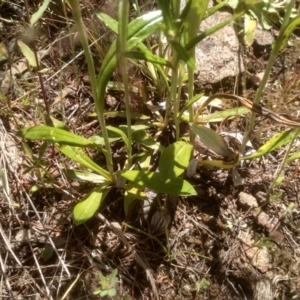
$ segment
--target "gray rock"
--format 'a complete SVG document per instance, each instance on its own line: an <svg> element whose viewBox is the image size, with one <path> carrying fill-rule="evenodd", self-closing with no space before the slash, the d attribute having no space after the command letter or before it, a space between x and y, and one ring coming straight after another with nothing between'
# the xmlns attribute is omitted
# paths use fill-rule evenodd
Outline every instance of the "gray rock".
<svg viewBox="0 0 300 300"><path fill-rule="evenodd" d="M239 51L239 43L233 24L229 24L213 34L207 37L196 46L196 61L197 69L199 73L198 78L199 83L203 84L208 83L215 83L220 81L224 78L232 76L235 76L244 70L244 66L242 62L241 54ZM217 12L203 21L200 27L200 33L218 24L231 17L231 14L227 12Z"/></svg>
<svg viewBox="0 0 300 300"><path fill-rule="evenodd" d="M242 207L246 209L258 207L258 204L256 198L249 194L242 192L239 194L238 203L241 207Z"/></svg>

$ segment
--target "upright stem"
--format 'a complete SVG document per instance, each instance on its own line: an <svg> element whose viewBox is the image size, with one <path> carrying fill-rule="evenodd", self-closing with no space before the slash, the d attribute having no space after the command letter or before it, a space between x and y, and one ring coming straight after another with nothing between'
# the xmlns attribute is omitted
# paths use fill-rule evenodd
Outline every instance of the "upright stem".
<svg viewBox="0 0 300 300"><path fill-rule="evenodd" d="M274 46L269 59L265 70L264 75L261 81L258 89L255 96L254 103L255 104L259 104L268 79L273 65L275 60L277 57L279 52L282 45L282 42L284 38L285 32L286 27L290 19L291 13L294 6L294 4L295 0L291 0L289 4L288 3L287 8L280 30L279 35L277 39L274 44ZM253 113L252 112L249 126L241 147L242 152L246 144L253 129L255 121L256 115L257 114Z"/></svg>
<svg viewBox="0 0 300 300"><path fill-rule="evenodd" d="M105 122L104 111L101 110L97 104L98 102L99 94L97 88L96 78L94 64L86 35L81 13L79 2L79 0L69 0L70 5L71 5L74 18L78 31L80 38L81 43L85 54L86 61L88 66L88 70L91 84L92 92L95 102L95 106L103 137L105 143L106 153L106 158L107 168L110 173L113 174L113 170L112 155Z"/></svg>
<svg viewBox="0 0 300 300"><path fill-rule="evenodd" d="M127 49L127 31L128 23L129 9L129 5L128 0L122 0L119 5L119 19L118 40L120 65L121 69L124 88L124 98L126 110L127 128L128 147L127 150L128 162L126 167L128 170L131 166L132 160L131 142L132 138L131 121L131 114L130 112L131 108L130 106L129 87L127 69L127 60L123 53L125 53Z"/></svg>

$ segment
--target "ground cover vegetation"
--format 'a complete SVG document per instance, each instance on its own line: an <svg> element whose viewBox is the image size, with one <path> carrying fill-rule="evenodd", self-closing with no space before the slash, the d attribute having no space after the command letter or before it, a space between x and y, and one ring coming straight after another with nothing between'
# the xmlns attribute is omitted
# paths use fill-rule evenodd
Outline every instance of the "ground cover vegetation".
<svg viewBox="0 0 300 300"><path fill-rule="evenodd" d="M300 19L297 1L159 1L29 1L1 2L0 23L3 36L0 49L1 85L0 103L2 155L1 160L1 247L1 297L11 299L171 299L298 299L300 295L300 262L298 142L300 120L291 112L289 104L299 100L299 57L297 36ZM195 73L197 69L195 58L197 45L228 24L234 24L246 57L255 51L234 85L196 88ZM256 29L273 30L277 35L272 46L259 49L254 42ZM200 31L202 21L222 10L230 11L232 16L210 28ZM256 85L250 84L249 73L258 61L263 75ZM270 84L276 81L282 85L271 98ZM294 64L291 75L283 63L284 58Z"/></svg>

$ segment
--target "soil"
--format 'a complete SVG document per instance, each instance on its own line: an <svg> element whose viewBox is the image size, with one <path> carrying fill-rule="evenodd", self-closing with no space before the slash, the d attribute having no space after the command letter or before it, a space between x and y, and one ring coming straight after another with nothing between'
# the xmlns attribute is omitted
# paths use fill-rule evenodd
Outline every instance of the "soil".
<svg viewBox="0 0 300 300"><path fill-rule="evenodd" d="M233 170L199 167L190 181L197 190L197 196L173 198L148 192L160 209L148 212L146 225L141 221L144 210L140 202L126 215L124 210L122 189L113 189L95 217L83 225L75 226L72 220L72 208L94 185L68 180L62 170L77 168L76 164L60 155L53 146L37 142L26 142L15 135L18 129L44 123L45 104L36 71L31 71L18 49L16 40L20 39L32 46L34 38L46 72L42 75L51 116L63 121L72 132L89 138L99 132L87 70L83 55L73 58L82 51L75 35L68 36L73 22L67 23L67 17L71 17L70 11L62 11L58 0L45 14L38 30L34 32L25 29L26 14L17 0L15 5L7 2L1 5L2 41L9 53L8 58L0 60L0 134L1 144L0 167L0 299L103 299L93 293L99 286L99 272L106 276L118 269L117 295L107 299L260 299L300 299L300 236L299 161L295 160L286 165L281 183L269 190L286 150L276 150L259 160L247 161ZM278 56L260 103L275 112L298 117L300 102L300 44L297 36L293 36L288 47ZM237 78L228 77L216 82L196 85L199 91L207 93L227 92L243 94L251 100L256 90L260 72L264 71L271 47L254 44L245 51L246 71ZM103 11L112 15L115 11L109 3L89 0L83 8L84 18L91 37L101 34L103 38L91 49L96 61L102 61L109 44L115 36L107 32L94 15L94 11ZM129 71L132 87L132 110L153 119L153 114L142 100L141 85L152 85L143 74L132 67ZM288 129L258 116L250 141L256 150L272 136ZM227 120L212 125L217 130L244 134L249 115L231 121ZM107 89L106 111L124 111L123 91ZM112 144L116 167L125 163L126 150L120 141ZM167 209L169 213L168 230L161 230L158 221ZM172 143L173 138L172 126L160 137L162 144ZM89 152L90 156L101 166L105 166L105 157L99 153ZM107 118L107 124L117 126L126 122L121 116ZM29 1L30 9L34 12L40 1ZM153 3L146 2L141 6L147 11L154 7ZM120 81L118 69L111 81ZM299 140L297 139L292 151L297 152ZM158 100L149 93L150 100L154 103ZM236 185L236 178L243 181Z"/></svg>

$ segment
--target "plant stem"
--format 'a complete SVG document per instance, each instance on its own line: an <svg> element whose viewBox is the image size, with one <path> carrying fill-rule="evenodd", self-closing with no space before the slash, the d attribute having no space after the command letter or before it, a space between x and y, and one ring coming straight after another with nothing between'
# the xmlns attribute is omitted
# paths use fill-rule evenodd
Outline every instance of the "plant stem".
<svg viewBox="0 0 300 300"><path fill-rule="evenodd" d="M126 168L128 170L131 166L132 160L131 142L132 138L131 121L131 116L130 109L131 111L129 92L129 87L127 71L127 60L123 53L125 53L127 49L127 31L128 23L129 9L129 5L128 0L122 0L119 5L119 23L118 36L120 65L121 69L124 88L124 98L126 111L127 127L128 146L127 150L128 162Z"/></svg>
<svg viewBox="0 0 300 300"><path fill-rule="evenodd" d="M113 173L112 155L106 127L105 119L104 114L104 110L100 109L98 104L99 93L97 89L95 70L94 64L91 52L89 46L82 18L79 2L79 0L68 0L72 8L72 11L77 28L80 38L81 43L85 54L86 61L88 66L88 70L91 84L92 92L94 98L96 111L100 125L101 130L105 144L106 152L106 157L107 169L112 175Z"/></svg>
<svg viewBox="0 0 300 300"><path fill-rule="evenodd" d="M285 34L285 30L288 23L290 19L291 13L294 6L294 0L291 0L287 7L287 8L282 25L281 24L279 35L274 44L274 46L269 59L265 70L264 75L261 81L255 96L254 103L255 104L259 104L268 79L275 60L277 57L281 47ZM242 152L249 138L254 126L256 114L252 112L249 126L242 143L241 148Z"/></svg>

